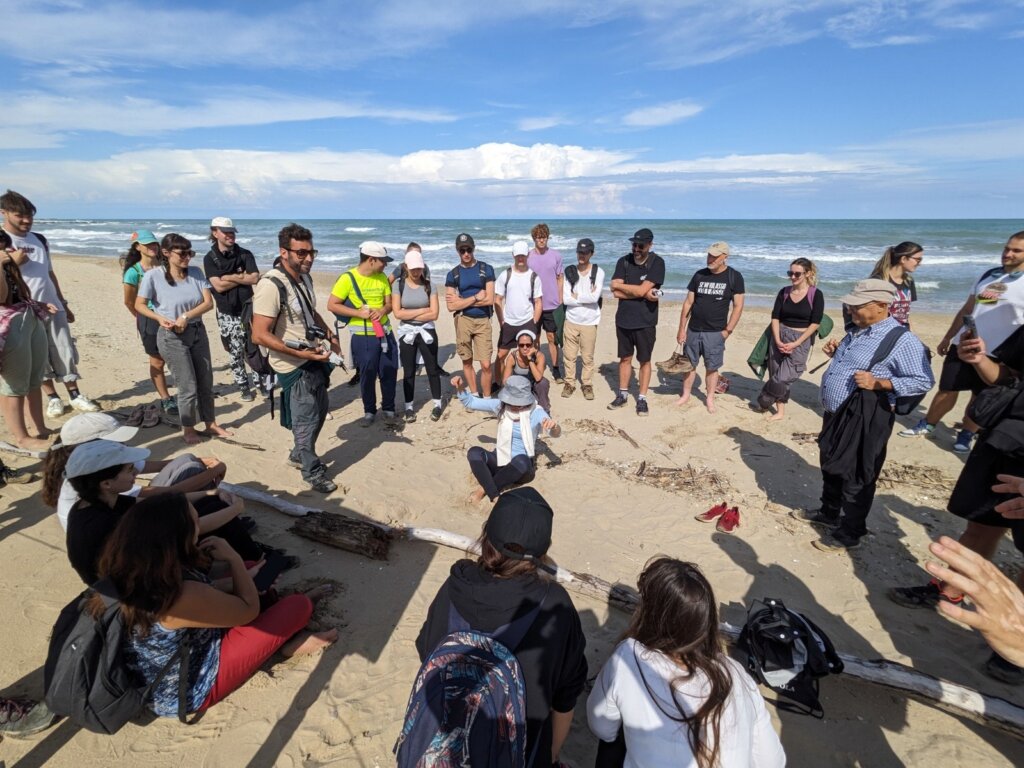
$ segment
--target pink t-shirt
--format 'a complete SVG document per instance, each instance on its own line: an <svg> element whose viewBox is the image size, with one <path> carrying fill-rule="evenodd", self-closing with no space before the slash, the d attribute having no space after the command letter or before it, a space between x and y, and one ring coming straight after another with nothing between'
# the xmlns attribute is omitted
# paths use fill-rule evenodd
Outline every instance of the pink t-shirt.
<svg viewBox="0 0 1024 768"><path fill-rule="evenodd" d="M528 267L537 274L541 281L543 293L542 300L542 309L546 311L555 309L561 305L561 293L558 289L557 277L563 274L563 265L561 253L554 249L548 248L543 255L538 253L536 249L531 249L528 256Z"/></svg>

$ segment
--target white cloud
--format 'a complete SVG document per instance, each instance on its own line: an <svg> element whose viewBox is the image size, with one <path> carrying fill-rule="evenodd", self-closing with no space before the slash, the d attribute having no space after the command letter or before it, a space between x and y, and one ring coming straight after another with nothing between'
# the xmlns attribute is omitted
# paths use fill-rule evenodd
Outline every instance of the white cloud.
<svg viewBox="0 0 1024 768"><path fill-rule="evenodd" d="M649 105L632 111L625 115L623 119L624 124L631 127L658 127L673 124L697 115L704 110L702 106L689 101L674 101L659 104Z"/></svg>
<svg viewBox="0 0 1024 768"><path fill-rule="evenodd" d="M543 116L524 118L518 121L517 126L520 131L529 132L548 129L554 127L570 124L569 121L562 117L561 116Z"/></svg>
<svg viewBox="0 0 1024 768"><path fill-rule="evenodd" d="M908 132L874 146L876 150L898 153L906 156L946 161L998 161L1024 158L1024 119L1007 120L949 126Z"/></svg>

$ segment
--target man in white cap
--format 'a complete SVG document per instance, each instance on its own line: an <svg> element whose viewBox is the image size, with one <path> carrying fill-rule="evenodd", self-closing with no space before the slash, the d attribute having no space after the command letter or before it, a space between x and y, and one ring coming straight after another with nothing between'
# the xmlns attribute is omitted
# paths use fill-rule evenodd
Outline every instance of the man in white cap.
<svg viewBox="0 0 1024 768"><path fill-rule="evenodd" d="M389 317L392 307L390 282L384 274L385 267L394 260L380 242L366 241L359 246L359 264L338 277L328 301L328 310L340 318L348 319L348 327L352 337L352 350L353 362L359 373L359 382L364 410L361 426L368 427L373 423L377 412L376 392L378 379L381 387L381 405L387 423L396 423L395 400L398 363L398 346L392 331Z"/></svg>
<svg viewBox="0 0 1024 768"><path fill-rule="evenodd" d="M495 280L495 309L500 326L496 368L500 380L504 360L515 347L518 336L523 331L531 331L536 337L543 308L543 286L538 276L528 265L529 245L521 239L513 244L513 265Z"/></svg>
<svg viewBox="0 0 1024 768"><path fill-rule="evenodd" d="M822 348L832 361L822 378L821 397L824 412L822 432L819 437L820 461L823 483L820 510L794 510L792 515L826 531L812 546L829 553L856 548L867 531L866 522L874 498L876 482L883 465L897 410L902 413L912 409L935 384L924 345L904 326L888 314L896 290L888 280L868 279L857 282L852 292L840 298L850 313L855 326L840 343L830 339Z"/></svg>
<svg viewBox="0 0 1024 768"><path fill-rule="evenodd" d="M239 390L243 401L249 402L254 399L250 378L245 359L246 339L241 320L242 310L245 304L253 295L253 288L259 280L259 272L252 253L238 245L236 241L237 231L231 218L216 217L211 220L210 231L211 248L204 258L204 272L211 286L216 306L216 315L222 344L230 357L230 368L235 385Z"/></svg>

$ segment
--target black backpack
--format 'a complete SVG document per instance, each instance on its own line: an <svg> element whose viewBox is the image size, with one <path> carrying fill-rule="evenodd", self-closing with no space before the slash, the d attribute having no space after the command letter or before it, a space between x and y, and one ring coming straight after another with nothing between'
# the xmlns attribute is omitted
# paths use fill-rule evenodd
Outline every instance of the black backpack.
<svg viewBox="0 0 1024 768"><path fill-rule="evenodd" d="M574 265L569 265L564 270L564 276L569 282L571 291L574 290L576 285L579 281L580 277L578 267ZM592 292L596 288L597 274L597 266L592 264L589 274L590 278L590 284ZM603 297L599 297L597 303L599 309L603 307Z"/></svg>
<svg viewBox="0 0 1024 768"><path fill-rule="evenodd" d="M173 664L180 660L178 695L180 720L187 723L187 706L189 647L188 632L184 633L182 643L158 674L149 687L125 664L122 647L127 633L116 590L108 580L102 580L78 596L61 611L52 631L44 672L45 701L52 711L82 728L97 733L114 734L127 723L148 711L147 704L153 689L167 673ZM93 594L100 594L106 609L99 619L94 619L86 607Z"/></svg>
<svg viewBox="0 0 1024 768"><path fill-rule="evenodd" d="M244 303L241 311L240 320L245 340L245 355L246 363L254 373L261 377L274 375L274 371L269 362L269 355L258 345L254 343L252 339L253 303L254 297L250 296ZM265 275L260 279L267 279L274 283L278 288L280 303L279 315L284 311L287 305L287 292L283 283L278 279L269 275Z"/></svg>
<svg viewBox="0 0 1024 768"><path fill-rule="evenodd" d="M776 706L782 709L821 718L824 714L819 698L819 679L829 674L840 674L845 667L827 635L807 617L786 608L781 601L773 598L765 598L761 601L755 600L751 606L736 646L747 655L747 667L755 680L797 703L776 702Z"/></svg>
<svg viewBox="0 0 1024 768"><path fill-rule="evenodd" d="M535 297L535 288L538 277L536 272L531 271L530 290L530 301L532 302ZM504 289L507 295L508 286L512 273L512 268L508 268L505 273L504 278Z"/></svg>

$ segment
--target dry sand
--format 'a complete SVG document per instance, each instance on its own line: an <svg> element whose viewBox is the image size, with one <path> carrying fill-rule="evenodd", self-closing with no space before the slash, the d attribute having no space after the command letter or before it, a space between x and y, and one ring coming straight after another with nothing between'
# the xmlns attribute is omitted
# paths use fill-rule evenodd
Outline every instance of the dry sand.
<svg viewBox="0 0 1024 768"><path fill-rule="evenodd" d="M684 410L671 407L680 387L678 377L654 377L650 419L637 418L632 408L606 411L615 381L613 301L609 301L598 340L597 400L566 399L552 386L554 416L566 426L562 438L546 440L535 484L557 510L552 555L561 565L632 586L646 559L659 552L697 562L712 581L727 620L741 625L750 599L773 595L816 619L842 651L866 658L883 657L1024 704L1021 692L988 679L979 669L990 653L979 636L927 610L905 610L884 597L888 585L921 583L928 538L961 530L960 521L943 512L948 489L963 463L951 450L953 413L931 439L891 439L888 465L923 467L922 482L880 487L869 523L875 535L851 555L826 555L810 547L815 533L787 516L789 508L816 504L820 482L814 444L793 437L819 429L818 372L797 383L786 421L770 424L747 407L760 385L743 362L769 317L766 310L748 310L728 347L724 369L733 384L710 417L699 398ZM289 533L290 518L254 505L259 538L301 556L302 568L283 577L286 587L329 578L342 586L319 615L321 624L341 627L340 642L319 656L269 666L193 726L167 721L127 727L111 738L78 731L65 723L31 740L0 743L0 757L8 766L207 765L213 766L388 765L418 664L413 642L431 599L460 553L423 544L395 543L389 562L377 562L315 544ZM401 432L357 427L361 411L356 388L345 386L347 375L335 372L331 397L332 414L317 445L340 489L325 500L305 489L298 472L283 464L290 435L268 416L266 404L243 404L233 390L212 314L206 324L214 351L218 419L244 441L266 445L265 453L210 441L196 452L226 460L229 481L281 492L309 504L389 522L445 528L475 537L488 509L463 501L472 487L464 456L468 446L493 441L494 425L454 404L436 424L425 411ZM823 682L824 721L772 711L792 766L1021 765L1021 742L921 703L849 679L831 678ZM38 484L2 489L0 543L5 627L0 672L5 693L39 694L49 631L59 609L83 588L66 561L60 524L38 498ZM108 260L61 257L55 268L74 307L84 391L112 411L155 399L133 322L122 305L118 265ZM593 677L625 626L626 616L598 601L574 597L582 618ZM653 466L709 468L731 488L671 491L626 477L642 460ZM595 745L585 723L582 698L563 757L574 766L592 765ZM741 507L742 525L731 537L692 518L723 498ZM162 460L186 450L175 430L162 426L141 432L138 440ZM655 359L665 359L672 349L679 305L663 306ZM949 319L914 310L914 329L934 347ZM450 373L458 370L449 318L439 321L442 359ZM1012 569L1020 562L1007 540L997 560ZM320 307L324 307L331 279L317 276ZM419 377L416 395L427 403L427 381ZM33 467L35 461L4 456L14 466ZM625 430L641 447L632 447L614 428ZM815 351L811 367L825 359Z"/></svg>

